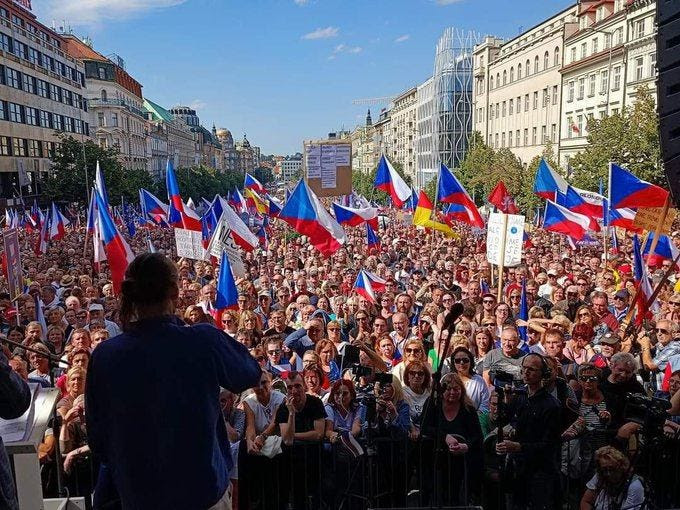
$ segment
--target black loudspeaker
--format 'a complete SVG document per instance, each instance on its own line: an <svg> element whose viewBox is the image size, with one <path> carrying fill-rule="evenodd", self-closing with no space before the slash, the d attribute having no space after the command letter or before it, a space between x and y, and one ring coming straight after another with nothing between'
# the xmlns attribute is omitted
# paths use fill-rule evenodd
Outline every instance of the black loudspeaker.
<svg viewBox="0 0 680 510"><path fill-rule="evenodd" d="M657 0L657 22L658 26L657 41L657 66L659 75L657 83L658 107L660 122L660 139L662 156L668 181L675 204L680 206L680 0Z"/></svg>

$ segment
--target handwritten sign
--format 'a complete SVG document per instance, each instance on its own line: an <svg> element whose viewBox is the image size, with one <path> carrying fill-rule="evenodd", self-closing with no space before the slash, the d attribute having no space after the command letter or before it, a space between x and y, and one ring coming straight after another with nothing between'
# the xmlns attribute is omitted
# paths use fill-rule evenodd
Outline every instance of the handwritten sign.
<svg viewBox="0 0 680 510"><path fill-rule="evenodd" d="M225 216L223 212L208 246L208 253L212 256L221 259L222 253L226 251L234 277L241 278L246 276L246 271L238 248L235 243Z"/></svg>
<svg viewBox="0 0 680 510"><path fill-rule="evenodd" d="M658 223L663 213L663 208L642 208L638 210L634 219L634 225L640 228L651 231L655 231ZM677 209L669 208L665 219L662 225L660 234L667 234L671 229L671 227L678 213Z"/></svg>
<svg viewBox="0 0 680 510"><path fill-rule="evenodd" d="M9 229L4 234L4 250L6 258L8 283L10 298L12 301L23 292L23 277L21 261L21 255L17 229Z"/></svg>
<svg viewBox="0 0 680 510"><path fill-rule="evenodd" d="M489 220L487 226L487 261L493 264L500 265L502 261L505 267L511 267L519 265L521 261L524 232L524 225L525 217L522 215L505 215L507 218L507 222L505 246L505 251L503 261L501 258L501 250L503 239L503 214L499 213L490 213Z"/></svg>
<svg viewBox="0 0 680 510"><path fill-rule="evenodd" d="M207 260L207 253L202 244L202 232L179 228L175 228L176 251L178 257L183 257L198 260Z"/></svg>

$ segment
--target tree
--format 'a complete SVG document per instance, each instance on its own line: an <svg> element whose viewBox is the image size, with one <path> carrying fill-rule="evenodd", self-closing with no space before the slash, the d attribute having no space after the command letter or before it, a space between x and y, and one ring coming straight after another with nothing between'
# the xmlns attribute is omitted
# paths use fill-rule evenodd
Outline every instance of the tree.
<svg viewBox="0 0 680 510"><path fill-rule="evenodd" d="M483 177L489 173L492 169L495 161L495 151L485 143L483 136L479 132L475 131L470 138L469 148L464 159L456 173L462 184L471 196L479 197L484 196L485 181Z"/></svg>
<svg viewBox="0 0 680 510"><path fill-rule="evenodd" d="M43 185L43 193L55 201L75 202L86 203L88 190L93 184L96 164L98 160L106 184L109 200L117 202L118 197L124 196L127 201L138 200L138 191L140 187L149 187L153 186L153 180L145 169L125 170L117 158L119 150L111 148L103 148L91 141L82 142L63 133L59 135L60 143L51 159L53 164L52 170Z"/></svg>
<svg viewBox="0 0 680 510"><path fill-rule="evenodd" d="M196 167L186 168L177 170L176 173L178 184L182 198L186 201L191 197L196 204L203 197L210 200L216 194L224 195L229 191L243 186L244 175L238 172L219 172L213 168L201 165ZM157 188L159 197L163 197L167 196L167 190L165 182L159 182Z"/></svg>
<svg viewBox="0 0 680 510"><path fill-rule="evenodd" d="M607 181L609 161L617 163L633 172L636 176L659 185L667 185L663 169L659 136L659 121L655 106L655 100L647 86L636 89L635 101L622 112L599 119L594 119L588 122L588 145L585 150L572 158L570 164L573 169L572 183L580 188L593 190L598 189L599 180Z"/></svg>

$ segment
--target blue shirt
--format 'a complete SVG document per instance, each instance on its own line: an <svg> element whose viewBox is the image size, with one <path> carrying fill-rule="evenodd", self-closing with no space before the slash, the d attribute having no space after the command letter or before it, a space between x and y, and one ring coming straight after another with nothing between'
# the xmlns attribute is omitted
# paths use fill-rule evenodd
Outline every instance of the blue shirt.
<svg viewBox="0 0 680 510"><path fill-rule="evenodd" d="M257 384L261 373L259 366L244 346L219 329L207 324L184 327L173 317L143 320L135 329L102 343L94 350L88 371L86 391L86 418L90 448L107 467L124 509L175 508L185 510L203 510L215 504L227 490L232 463L229 443L218 397L221 386L233 392L240 392Z"/></svg>

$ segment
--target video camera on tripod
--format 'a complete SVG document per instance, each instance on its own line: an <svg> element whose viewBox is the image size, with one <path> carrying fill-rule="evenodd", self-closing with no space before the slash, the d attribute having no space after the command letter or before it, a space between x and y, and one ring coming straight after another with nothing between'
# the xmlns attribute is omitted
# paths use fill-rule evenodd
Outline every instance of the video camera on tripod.
<svg viewBox="0 0 680 510"><path fill-rule="evenodd" d="M667 400L647 396L639 394L627 393L624 415L626 421L637 423L641 425L646 429L642 432L649 433L658 432L659 436L663 434L663 426L668 417L667 411L671 408L671 403Z"/></svg>

